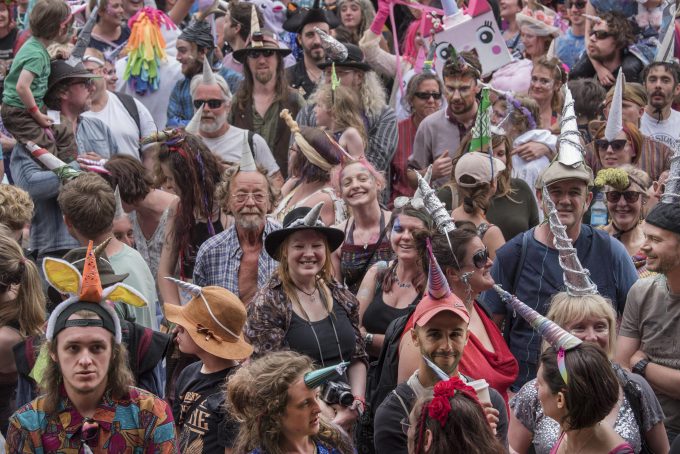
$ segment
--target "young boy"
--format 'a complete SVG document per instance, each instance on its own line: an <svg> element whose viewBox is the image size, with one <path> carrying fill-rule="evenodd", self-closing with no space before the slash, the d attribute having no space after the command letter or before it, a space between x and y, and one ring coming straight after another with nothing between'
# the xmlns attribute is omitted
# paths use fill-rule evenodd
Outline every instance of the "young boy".
<svg viewBox="0 0 680 454"><path fill-rule="evenodd" d="M23 143L31 141L46 149L67 163L75 159L77 152L73 131L64 124L54 125L52 119L45 113L44 98L48 90L48 80L50 73L50 57L46 49L52 42L62 40L69 31L72 20L69 6L62 0L38 0L30 13L29 21L32 35L20 49L15 58L5 79L2 102L1 117L4 125L17 141Z"/></svg>
<svg viewBox="0 0 680 454"><path fill-rule="evenodd" d="M252 347L244 341L242 331L246 321L246 308L238 297L226 289L214 286L200 287L189 284L189 290L194 296L184 307L165 303L166 319L178 325L175 329L177 345L182 353L197 355L200 360L185 367L177 379L173 407L179 442L179 452L203 454L221 453L233 448L238 432L238 425L224 410L225 395L222 388L225 381L239 366L239 361L248 358L252 352ZM175 281L179 286L187 287L187 283Z"/></svg>

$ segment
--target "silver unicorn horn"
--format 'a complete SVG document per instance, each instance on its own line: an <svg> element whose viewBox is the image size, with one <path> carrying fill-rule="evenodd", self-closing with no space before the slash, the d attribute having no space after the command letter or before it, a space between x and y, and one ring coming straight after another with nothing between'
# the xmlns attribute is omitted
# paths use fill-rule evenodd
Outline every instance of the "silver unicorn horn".
<svg viewBox="0 0 680 454"><path fill-rule="evenodd" d="M180 288L191 294L196 297L201 295L202 291L202 288L196 285L180 280L170 277L166 277L164 278L176 284Z"/></svg>
<svg viewBox="0 0 680 454"><path fill-rule="evenodd" d="M597 287L591 279L589 271L582 266L571 240L566 233L566 228L560 221L557 210L550 196L546 185L544 185L542 190L543 198L547 211L547 215L549 226L554 238L553 243L559 253L559 263L563 270L563 279L569 295L576 296L594 295L598 294Z"/></svg>

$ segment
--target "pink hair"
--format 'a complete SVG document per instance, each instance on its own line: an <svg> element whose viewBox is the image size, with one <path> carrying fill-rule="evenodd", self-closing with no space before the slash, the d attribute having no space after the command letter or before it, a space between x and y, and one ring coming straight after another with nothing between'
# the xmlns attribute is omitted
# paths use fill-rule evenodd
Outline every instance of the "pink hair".
<svg viewBox="0 0 680 454"><path fill-rule="evenodd" d="M404 37L402 47L403 45L402 57L406 59L411 63L414 63L417 59L419 47L416 43L416 39L420 33L422 27L423 31L421 38L429 37L433 26L431 17L424 13L419 20L415 20L410 23Z"/></svg>

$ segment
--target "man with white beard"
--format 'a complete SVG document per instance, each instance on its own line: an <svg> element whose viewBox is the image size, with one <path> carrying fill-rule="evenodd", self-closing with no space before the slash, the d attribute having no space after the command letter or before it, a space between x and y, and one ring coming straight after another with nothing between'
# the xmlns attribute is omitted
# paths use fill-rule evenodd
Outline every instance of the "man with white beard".
<svg viewBox="0 0 680 454"><path fill-rule="evenodd" d="M190 88L193 104L196 111L194 118L187 127L187 131L198 134L212 152L228 163L238 163L241 159L244 146L249 146L253 153L255 162L266 170L267 174L279 188L284 182L279 168L265 140L258 134L229 124L228 119L232 96L227 83L220 75L214 74L210 68L204 68L203 74L195 76L192 80Z"/></svg>

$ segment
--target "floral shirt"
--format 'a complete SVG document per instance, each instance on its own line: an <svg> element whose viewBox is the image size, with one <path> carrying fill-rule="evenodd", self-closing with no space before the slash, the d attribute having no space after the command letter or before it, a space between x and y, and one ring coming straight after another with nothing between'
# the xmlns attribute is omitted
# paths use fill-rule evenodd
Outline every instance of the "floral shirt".
<svg viewBox="0 0 680 454"><path fill-rule="evenodd" d="M156 454L177 453L175 427L171 409L165 401L148 392L131 386L127 399L112 399L108 391L103 397L92 419L86 421L73 406L62 387L62 398L57 412L48 415L44 410L45 396L39 397L20 409L11 417L6 442L7 453L41 453L79 454L85 452L83 438L93 452L107 452L113 454L126 454L141 453ZM85 421L89 428L83 430Z"/></svg>
<svg viewBox="0 0 680 454"><path fill-rule="evenodd" d="M255 359L269 352L289 349L286 340L286 334L290 326L293 312L292 302L285 293L280 278L275 273L266 285L260 289L248 306L248 319L244 333L246 340L255 348L251 358ZM338 303L348 315L355 333L355 347L351 361L360 360L368 364L368 356L365 350L364 341L359 329L359 304L355 296L346 288L335 282L327 283L334 302Z"/></svg>

